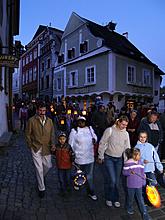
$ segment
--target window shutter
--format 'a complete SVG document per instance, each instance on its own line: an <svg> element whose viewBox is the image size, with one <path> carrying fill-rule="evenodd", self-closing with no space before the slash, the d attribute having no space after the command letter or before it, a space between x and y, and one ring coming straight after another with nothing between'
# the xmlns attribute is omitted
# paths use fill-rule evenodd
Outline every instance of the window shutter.
<svg viewBox="0 0 165 220"><path fill-rule="evenodd" d="M75 78L75 83L78 87L78 71L76 71Z"/></svg>

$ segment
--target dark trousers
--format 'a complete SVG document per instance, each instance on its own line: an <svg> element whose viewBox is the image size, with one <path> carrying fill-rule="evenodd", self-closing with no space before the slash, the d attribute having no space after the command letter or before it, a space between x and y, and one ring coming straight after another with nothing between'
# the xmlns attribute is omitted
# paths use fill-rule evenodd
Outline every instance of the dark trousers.
<svg viewBox="0 0 165 220"><path fill-rule="evenodd" d="M64 192L70 187L71 187L71 170L69 169L58 169L58 175L60 190Z"/></svg>

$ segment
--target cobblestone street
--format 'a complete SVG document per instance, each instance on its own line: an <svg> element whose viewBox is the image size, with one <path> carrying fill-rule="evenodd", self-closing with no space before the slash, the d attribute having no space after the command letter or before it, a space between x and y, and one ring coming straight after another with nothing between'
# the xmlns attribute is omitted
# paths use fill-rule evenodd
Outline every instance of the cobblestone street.
<svg viewBox="0 0 165 220"><path fill-rule="evenodd" d="M138 209L133 216L128 216L124 208L124 194L121 185L121 208L117 209L113 207L111 208L106 207L103 195L103 177L101 171L101 166L96 164L95 169L95 178L96 192L98 196L98 201L93 201L86 196L85 189L78 191L73 190L69 196L63 198L58 195L57 173L54 165L48 174L46 178L46 196L42 199L39 198L37 192L37 185L34 168L29 150L26 146L23 133L18 133L20 134L13 135L10 146L0 155L0 182L1 186L0 201L0 219L5 220L70 220L74 219L79 220L112 220L130 220L128 219L141 220ZM165 219L165 189L159 188L162 200L162 207L158 209L149 207L149 213L154 220L161 220ZM54 164L54 158L52 163Z"/></svg>

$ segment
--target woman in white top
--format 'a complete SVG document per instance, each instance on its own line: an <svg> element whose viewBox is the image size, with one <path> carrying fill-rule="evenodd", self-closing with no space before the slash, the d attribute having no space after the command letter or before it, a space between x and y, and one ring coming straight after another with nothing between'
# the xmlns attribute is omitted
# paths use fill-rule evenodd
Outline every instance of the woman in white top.
<svg viewBox="0 0 165 220"><path fill-rule="evenodd" d="M90 127L86 126L86 118L82 116L79 116L77 120L77 129L73 128L69 136L69 143L71 146L75 154L75 163L79 165L80 169L86 173L87 179L87 192L89 197L93 200L97 200L97 197L94 192L93 178L94 160L94 153L93 140L97 141L97 137L93 130L91 126Z"/></svg>
<svg viewBox="0 0 165 220"><path fill-rule="evenodd" d="M119 196L119 192L118 192L120 176L122 168L123 160L122 156L125 149L130 148L130 144L129 135L127 131L126 132L126 128L128 124L128 120L127 116L121 116L117 121L115 125L106 129L100 141L99 146L98 152L99 156L98 155L98 160L99 164L104 162L104 187L106 203L107 206L112 206L112 203L116 208L120 207Z"/></svg>

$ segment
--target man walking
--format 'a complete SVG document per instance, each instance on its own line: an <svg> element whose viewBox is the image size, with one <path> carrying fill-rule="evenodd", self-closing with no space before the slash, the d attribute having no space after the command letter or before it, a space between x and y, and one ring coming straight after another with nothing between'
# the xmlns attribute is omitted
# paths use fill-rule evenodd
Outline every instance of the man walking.
<svg viewBox="0 0 165 220"><path fill-rule="evenodd" d="M39 197L44 197L45 193L45 187L44 178L47 173L52 166L51 159L50 149L55 146L54 126L52 120L45 115L46 113L46 107L44 103L38 105L36 115L35 115L29 119L25 133L26 136L26 140L29 147L31 149L32 157L36 170L37 182L38 180Z"/></svg>

